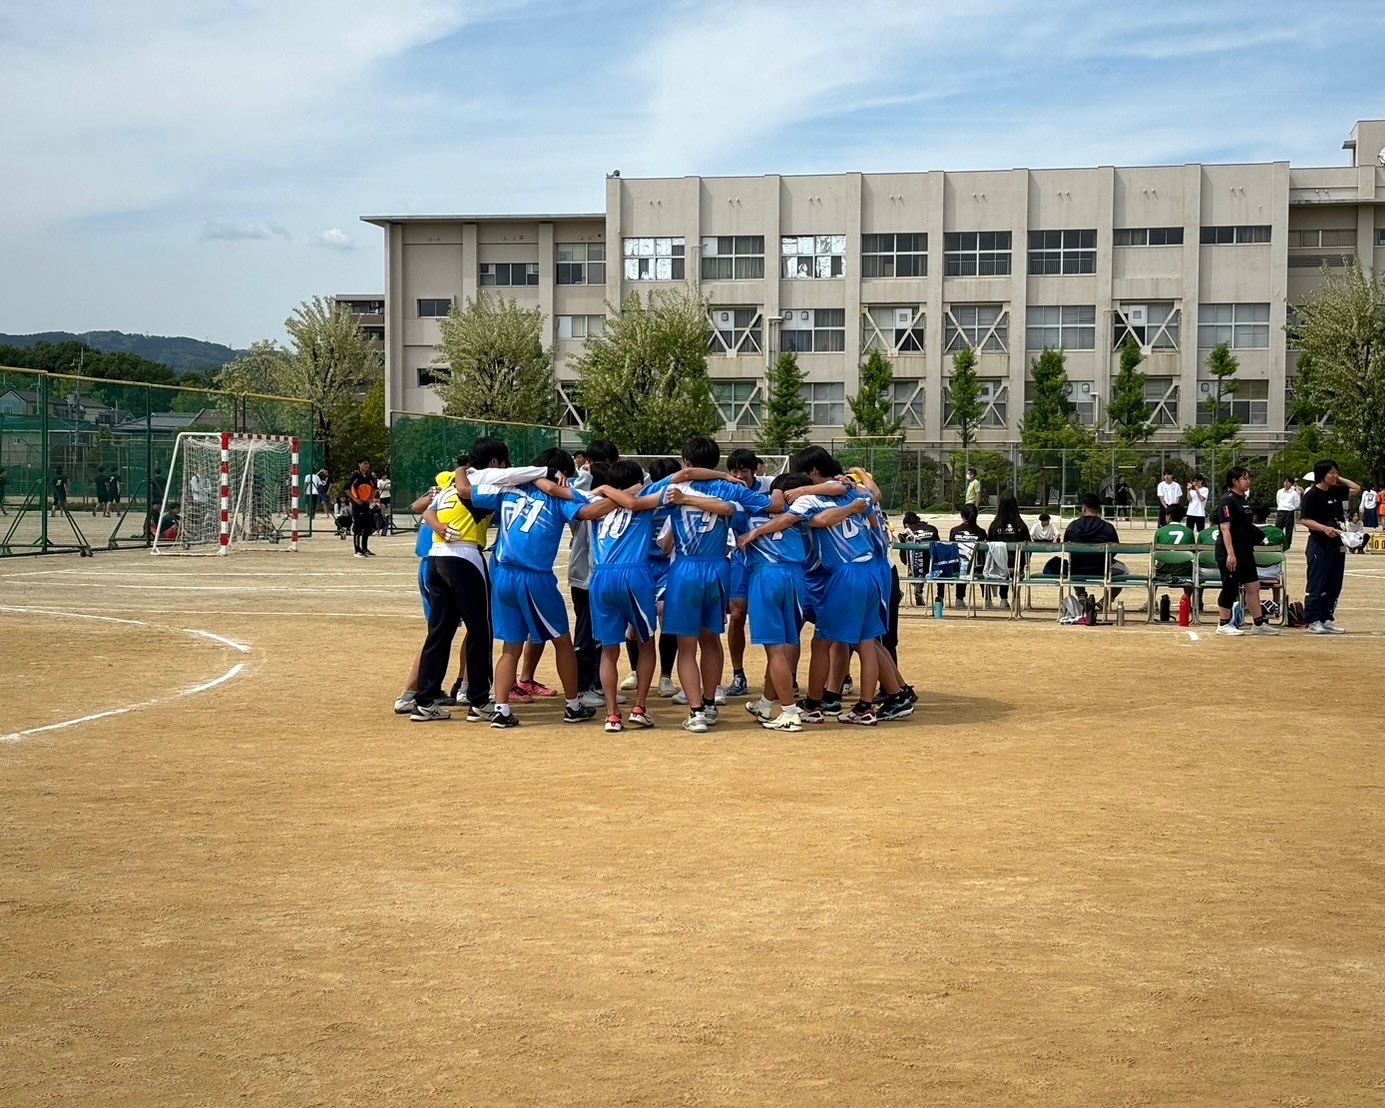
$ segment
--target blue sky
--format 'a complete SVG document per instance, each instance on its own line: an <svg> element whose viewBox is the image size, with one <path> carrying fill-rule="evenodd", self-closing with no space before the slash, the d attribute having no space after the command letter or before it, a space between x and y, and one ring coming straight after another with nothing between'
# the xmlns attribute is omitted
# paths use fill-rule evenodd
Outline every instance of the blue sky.
<svg viewBox="0 0 1385 1108"><path fill-rule="evenodd" d="M197 336L238 346L281 334L293 305L312 295L383 288L382 232L358 221L363 214L602 210L604 172L651 176L1153 164L1286 159L1297 165L1345 165L1341 142L1356 119L1385 117L1385 6L1370 1L1150 3L982 0L643 3L584 0L72 0L62 5L0 0L0 332L111 329Z"/></svg>

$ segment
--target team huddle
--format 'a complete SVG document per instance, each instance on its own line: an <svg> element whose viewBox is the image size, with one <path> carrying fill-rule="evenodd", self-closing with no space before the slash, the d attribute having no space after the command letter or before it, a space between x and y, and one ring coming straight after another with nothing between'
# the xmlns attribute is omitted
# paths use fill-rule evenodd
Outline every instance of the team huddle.
<svg viewBox="0 0 1385 1108"><path fill-rule="evenodd" d="M518 674L526 644L551 644L565 702L563 722L591 720L598 708L583 699L568 613L553 566L569 529L590 545L591 569L586 596L592 637L600 648L599 677L607 731L655 726L648 705L656 664L655 639L676 643L676 664L687 708L684 729L702 734L718 722L728 614L735 634L741 612L748 621L750 642L766 651L763 695L745 705L766 729L795 733L834 714L841 723L870 726L911 715L916 698L885 645L899 591L876 485L864 471L845 472L829 451L813 446L793 457L789 472L769 479L752 451L733 451L723 472L716 442L699 436L686 445L681 462L662 458L647 473L608 444L592 443L583 469L562 449L546 450L529 467L511 467L507 445L490 437L478 439L453 471L439 472L436 489L413 506L421 514L419 584L428 623L427 637L395 710L417 722L445 720L465 702L468 719L504 729L519 724L511 703L530 699ZM465 628L464 674L444 693L453 638ZM799 698L800 633L805 623L814 623L803 698ZM843 704L853 652L859 660L858 701L849 709ZM629 654L634 672L620 684L621 653ZM621 688L634 693L628 716L621 715ZM488 561L486 550L491 527L496 535Z"/></svg>

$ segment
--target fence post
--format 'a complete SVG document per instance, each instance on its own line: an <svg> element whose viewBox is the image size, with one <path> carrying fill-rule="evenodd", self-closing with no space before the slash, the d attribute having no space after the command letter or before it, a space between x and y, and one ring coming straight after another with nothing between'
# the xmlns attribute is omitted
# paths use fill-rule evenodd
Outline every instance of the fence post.
<svg viewBox="0 0 1385 1108"><path fill-rule="evenodd" d="M48 418L50 398L49 378L46 373L40 378L39 387L40 440L40 469L37 492L37 505L41 524L40 531L40 551L46 551L49 544L48 519L48 483L50 479L51 465Z"/></svg>

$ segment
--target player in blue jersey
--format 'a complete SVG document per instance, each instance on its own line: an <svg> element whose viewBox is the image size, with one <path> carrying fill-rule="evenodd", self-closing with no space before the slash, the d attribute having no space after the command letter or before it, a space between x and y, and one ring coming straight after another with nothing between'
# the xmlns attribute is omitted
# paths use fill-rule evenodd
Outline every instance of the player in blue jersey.
<svg viewBox="0 0 1385 1108"><path fill-rule="evenodd" d="M491 615L496 637L504 644L496 669L496 705L490 726L498 728L514 727L518 721L510 709L509 696L515 682L524 642L553 642L556 664L566 700L563 722L574 723L594 717L595 708L580 704L576 662L567 613L552 566L568 522L600 519L615 507L613 501L591 502L586 494L569 492L572 498L560 496L562 486L551 480L542 479L512 490L480 485L471 490L471 503L495 511L499 524L493 570ZM569 479L576 473L571 456L556 447L537 456L535 463Z"/></svg>
<svg viewBox="0 0 1385 1108"><path fill-rule="evenodd" d="M728 697L746 696L749 690L744 668L745 634L748 606L749 570L744 552L738 547L733 547L730 556L730 594L726 631L726 645L732 672L732 681L725 691ZM764 462L749 448L736 448L727 455L727 471L731 478L756 491L768 494L772 489L772 478L764 476Z"/></svg>

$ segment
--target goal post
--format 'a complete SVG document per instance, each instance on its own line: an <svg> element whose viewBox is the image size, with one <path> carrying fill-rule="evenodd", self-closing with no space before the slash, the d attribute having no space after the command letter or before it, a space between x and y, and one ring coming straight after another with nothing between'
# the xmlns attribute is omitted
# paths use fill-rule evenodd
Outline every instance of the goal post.
<svg viewBox="0 0 1385 1108"><path fill-rule="evenodd" d="M152 554L225 555L244 542L268 542L296 552L299 536L300 466L299 440L295 437L224 432L183 432L177 435L158 514L148 521Z"/></svg>

